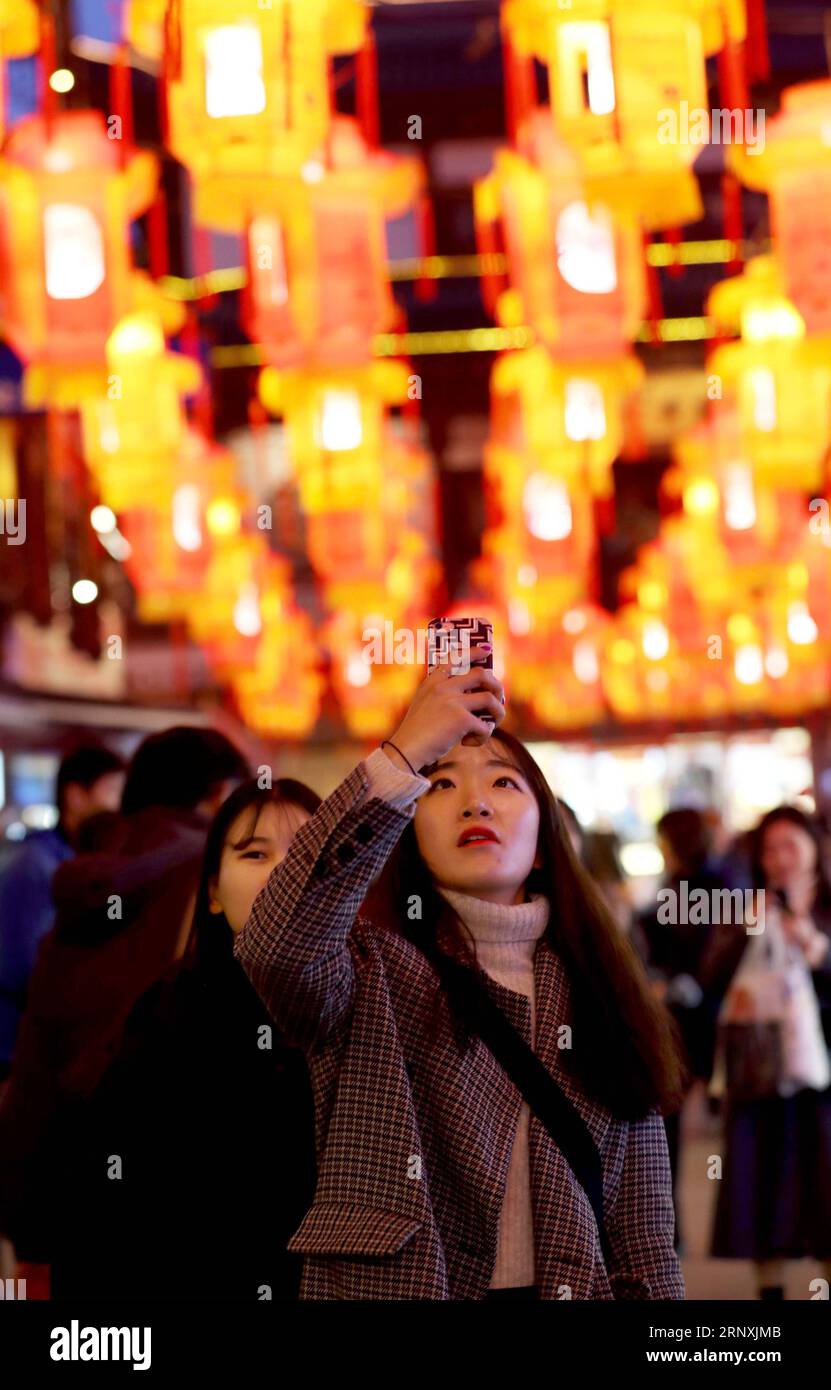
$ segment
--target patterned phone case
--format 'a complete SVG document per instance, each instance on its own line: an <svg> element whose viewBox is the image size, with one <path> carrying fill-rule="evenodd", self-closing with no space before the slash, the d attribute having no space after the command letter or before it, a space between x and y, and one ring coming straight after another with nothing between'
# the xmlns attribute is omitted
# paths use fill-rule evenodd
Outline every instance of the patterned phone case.
<svg viewBox="0 0 831 1390"><path fill-rule="evenodd" d="M492 625L484 620L476 618L436 618L428 624L427 664L430 671L439 664L449 664L464 672L474 665L493 670L493 638ZM479 716L490 723L494 722L488 714ZM475 648L478 655L472 655Z"/></svg>

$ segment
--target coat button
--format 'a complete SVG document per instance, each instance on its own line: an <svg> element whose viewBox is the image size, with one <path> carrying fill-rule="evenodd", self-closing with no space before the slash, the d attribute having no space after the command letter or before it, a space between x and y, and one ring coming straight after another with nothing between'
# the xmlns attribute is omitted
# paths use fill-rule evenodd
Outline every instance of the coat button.
<svg viewBox="0 0 831 1390"><path fill-rule="evenodd" d="M361 844L368 844L375 836L375 831L373 827L367 823L363 823L356 828L355 837Z"/></svg>
<svg viewBox="0 0 831 1390"><path fill-rule="evenodd" d="M337 858L341 864L346 864L352 861L355 856L355 849L350 844L346 843L337 848Z"/></svg>

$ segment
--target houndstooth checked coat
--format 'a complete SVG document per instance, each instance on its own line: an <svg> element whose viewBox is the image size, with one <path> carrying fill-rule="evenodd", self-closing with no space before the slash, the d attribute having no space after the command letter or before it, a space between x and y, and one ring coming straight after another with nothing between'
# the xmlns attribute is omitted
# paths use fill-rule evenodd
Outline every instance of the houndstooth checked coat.
<svg viewBox="0 0 831 1390"><path fill-rule="evenodd" d="M357 915L367 890L408 823L408 816L376 797L366 800L367 780L361 763L299 831L285 860L271 876L234 948L283 1035L306 1050L315 1095L318 1183L313 1204L288 1245L305 1256L301 1299L478 1300L486 1296L495 1259L498 1221L522 1097L479 1038L463 1057L454 1045L444 999L435 1000L435 971L404 936L372 926ZM558 1064L557 1028L569 1018L569 991L562 964L544 937L536 950L537 1051L584 1117L602 1156L606 1220L614 1256L605 1266L591 1204L554 1143L532 1112L529 1138L537 1281L543 1299L683 1299L684 1286L673 1244L673 1209L664 1122L656 1112L635 1123L622 1122L586 1095ZM530 1041L530 1002L488 978L487 985L516 1028Z"/></svg>

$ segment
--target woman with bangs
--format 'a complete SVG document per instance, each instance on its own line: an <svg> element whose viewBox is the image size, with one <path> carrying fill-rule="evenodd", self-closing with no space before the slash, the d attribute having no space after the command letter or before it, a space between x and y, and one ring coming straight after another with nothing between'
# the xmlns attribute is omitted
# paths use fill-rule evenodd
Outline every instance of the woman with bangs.
<svg viewBox="0 0 831 1390"><path fill-rule="evenodd" d="M283 1034L306 1050L315 1096L318 1178L314 1201L288 1246L305 1257L302 1299L681 1299L685 1293L673 1242L673 1205L663 1115L678 1103L682 1080L671 1023L649 994L642 969L579 865L558 804L527 749L500 728L505 706L499 681L480 666L461 674L440 665L426 677L395 734L357 766L298 833L285 859L270 876L233 948Z"/></svg>

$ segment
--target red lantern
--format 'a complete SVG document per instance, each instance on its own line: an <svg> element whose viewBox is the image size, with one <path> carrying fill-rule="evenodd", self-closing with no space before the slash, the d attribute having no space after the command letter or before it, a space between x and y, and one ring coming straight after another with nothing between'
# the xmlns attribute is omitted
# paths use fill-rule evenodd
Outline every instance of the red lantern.
<svg viewBox="0 0 831 1390"><path fill-rule="evenodd" d="M157 173L156 158L147 152L132 152L126 162L118 140L109 139L104 116L95 110L59 113L48 125L43 116L30 116L14 127L0 159L0 295L5 334L22 360L70 371L104 365L106 340L118 321L134 307L135 295L130 247L130 221L146 209L154 196Z"/></svg>

